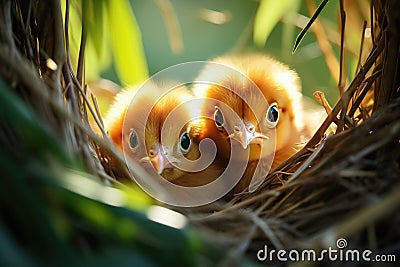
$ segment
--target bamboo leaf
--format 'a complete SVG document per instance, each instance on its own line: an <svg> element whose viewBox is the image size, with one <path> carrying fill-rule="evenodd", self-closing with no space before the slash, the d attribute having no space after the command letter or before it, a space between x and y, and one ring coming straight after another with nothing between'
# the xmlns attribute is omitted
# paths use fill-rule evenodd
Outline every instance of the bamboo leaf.
<svg viewBox="0 0 400 267"><path fill-rule="evenodd" d="M107 39L104 38L106 33L105 31L106 23L104 14L105 10L105 1L91 0L81 1L82 7L82 17L83 23L87 30L88 37L93 40L93 46L95 50L96 54L99 58L102 56L102 53L105 48L105 44Z"/></svg>
<svg viewBox="0 0 400 267"><path fill-rule="evenodd" d="M255 17L254 28L254 33L253 38L256 45L261 47L264 46L270 34L279 21L291 8L300 6L298 4L299 0L276 1L274 0L262 0L258 9Z"/></svg>
<svg viewBox="0 0 400 267"><path fill-rule="evenodd" d="M108 19L110 38L111 43L114 56L114 62L119 78L124 85L133 85L143 81L148 77L147 65L141 38L141 34L131 7L128 0L121 0L119 1L109 1L108 11L109 13Z"/></svg>

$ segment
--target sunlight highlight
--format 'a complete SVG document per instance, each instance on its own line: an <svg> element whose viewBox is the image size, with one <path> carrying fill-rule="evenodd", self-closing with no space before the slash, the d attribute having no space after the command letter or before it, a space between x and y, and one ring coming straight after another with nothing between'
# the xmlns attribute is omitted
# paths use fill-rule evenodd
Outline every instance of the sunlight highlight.
<svg viewBox="0 0 400 267"><path fill-rule="evenodd" d="M159 206L152 205L149 209L148 208L147 215L148 219L174 228L179 229L184 228L187 224L187 218L183 215L179 213L169 209Z"/></svg>

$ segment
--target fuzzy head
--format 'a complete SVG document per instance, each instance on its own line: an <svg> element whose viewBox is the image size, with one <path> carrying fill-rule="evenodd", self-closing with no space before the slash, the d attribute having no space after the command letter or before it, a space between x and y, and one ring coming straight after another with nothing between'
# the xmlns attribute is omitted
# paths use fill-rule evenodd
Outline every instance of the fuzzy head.
<svg viewBox="0 0 400 267"><path fill-rule="evenodd" d="M301 109L301 96L298 76L286 66L266 56L252 54L243 56L228 56L216 58L212 61L226 67L219 67L214 64L210 64L205 67L197 79L199 81L205 81L209 84L199 84L192 89L196 95L209 99L215 103L213 108L208 107L205 113L214 113L215 127L221 130L221 134L234 139L236 144L240 144L245 149L250 148L250 161L258 159L260 155L269 156L275 151L288 146L297 140L296 134L301 126L301 114L295 112Z"/></svg>

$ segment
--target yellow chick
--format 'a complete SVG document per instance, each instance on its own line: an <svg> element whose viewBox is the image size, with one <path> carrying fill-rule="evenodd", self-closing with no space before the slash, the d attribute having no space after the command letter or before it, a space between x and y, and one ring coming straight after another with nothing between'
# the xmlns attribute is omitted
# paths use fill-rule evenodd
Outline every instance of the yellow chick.
<svg viewBox="0 0 400 267"><path fill-rule="evenodd" d="M146 119L146 110L149 110L152 106L157 96L157 91L151 87L145 90L138 90L141 88L130 88L122 91L115 96L115 98L104 119L104 127L108 133L109 136L115 145L122 151L125 149L132 149L135 153L128 153L131 158L137 161L146 155L146 152L144 144L144 130ZM126 117L129 109L129 113L136 119L129 121L125 121L125 117ZM126 123L125 132L124 129L124 123Z"/></svg>
<svg viewBox="0 0 400 267"><path fill-rule="evenodd" d="M298 150L300 144L309 138L314 129L310 129L303 118L303 97L300 91L300 83L297 74L285 65L265 55L259 54L248 54L246 55L231 55L215 58L203 68L196 80L197 84L193 86L192 91L197 97L208 98L214 107L203 110L205 115L214 117L215 123L214 128L220 131L220 135L233 140L233 145L242 147L242 153L233 155L228 148L221 152L226 157L231 157L231 160L249 160L245 173L236 188L235 192L241 191L249 186L250 182L255 185L268 173L270 166L275 167L292 155ZM256 179L252 181L253 174ZM248 152L249 156L243 156ZM258 169L256 163L260 163Z"/></svg>
<svg viewBox="0 0 400 267"><path fill-rule="evenodd" d="M158 164L153 162L153 165L164 178L178 185L191 187L205 185L213 181L219 177L225 169L228 161L217 152L222 150L221 145L229 145L229 140L223 139L219 132L212 131L215 127L215 123L213 119L207 118L200 115L202 108L205 104L201 99L197 99L192 96L186 88L181 87L170 92L161 98L152 109L147 120L145 140L148 154L150 160L154 158L158 160ZM200 153L200 145L204 140L203 147ZM164 163L164 168L157 168L156 166L162 166Z"/></svg>
<svg viewBox="0 0 400 267"><path fill-rule="evenodd" d="M105 126L111 138L131 159L141 163L149 172L154 171L167 180L178 185L192 187L206 184L216 179L223 171L227 162L218 156L213 160L209 160L211 164L199 160L201 156L207 159L213 156L210 150L206 148L200 153L199 143L205 139L214 139L206 130L210 125L214 126L214 121L206 118L199 117L201 102L193 100L191 93L183 86L175 89L163 95L163 89L151 83L145 89L125 91L118 95L105 120Z"/></svg>

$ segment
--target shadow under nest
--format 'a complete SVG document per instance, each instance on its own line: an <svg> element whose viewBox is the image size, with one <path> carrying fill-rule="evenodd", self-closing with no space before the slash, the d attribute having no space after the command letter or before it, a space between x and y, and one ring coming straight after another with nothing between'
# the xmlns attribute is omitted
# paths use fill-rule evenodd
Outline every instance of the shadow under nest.
<svg viewBox="0 0 400 267"><path fill-rule="evenodd" d="M332 245L332 240L346 238L353 247L376 248L387 253L399 251L400 197L400 119L400 109L399 36L394 36L392 32L400 32L398 20L390 20L388 9L398 10L396 1L382 1L371 4L375 14L374 43L367 59L361 66L356 76L316 134L302 150L273 170L255 192L238 194L228 203L217 203L193 211L182 209L194 226L201 230L208 238L229 249L254 256L266 244L277 249L302 247L320 249ZM39 16L45 9L39 11L29 33L25 29L24 14L20 17L9 2L2 4L1 33L0 73L3 78L48 124L44 125L58 134L84 162L89 172L112 183L115 179L110 161L123 161L122 156L103 139L91 131L88 121L88 113L92 113L100 120L94 106L89 103L81 68L75 74L69 61L68 44L64 51L64 33L57 14ZM49 69L47 59L51 59L61 68ZM336 133L328 133L328 127L335 124ZM48 8L56 10L56 4L52 3Z"/></svg>

